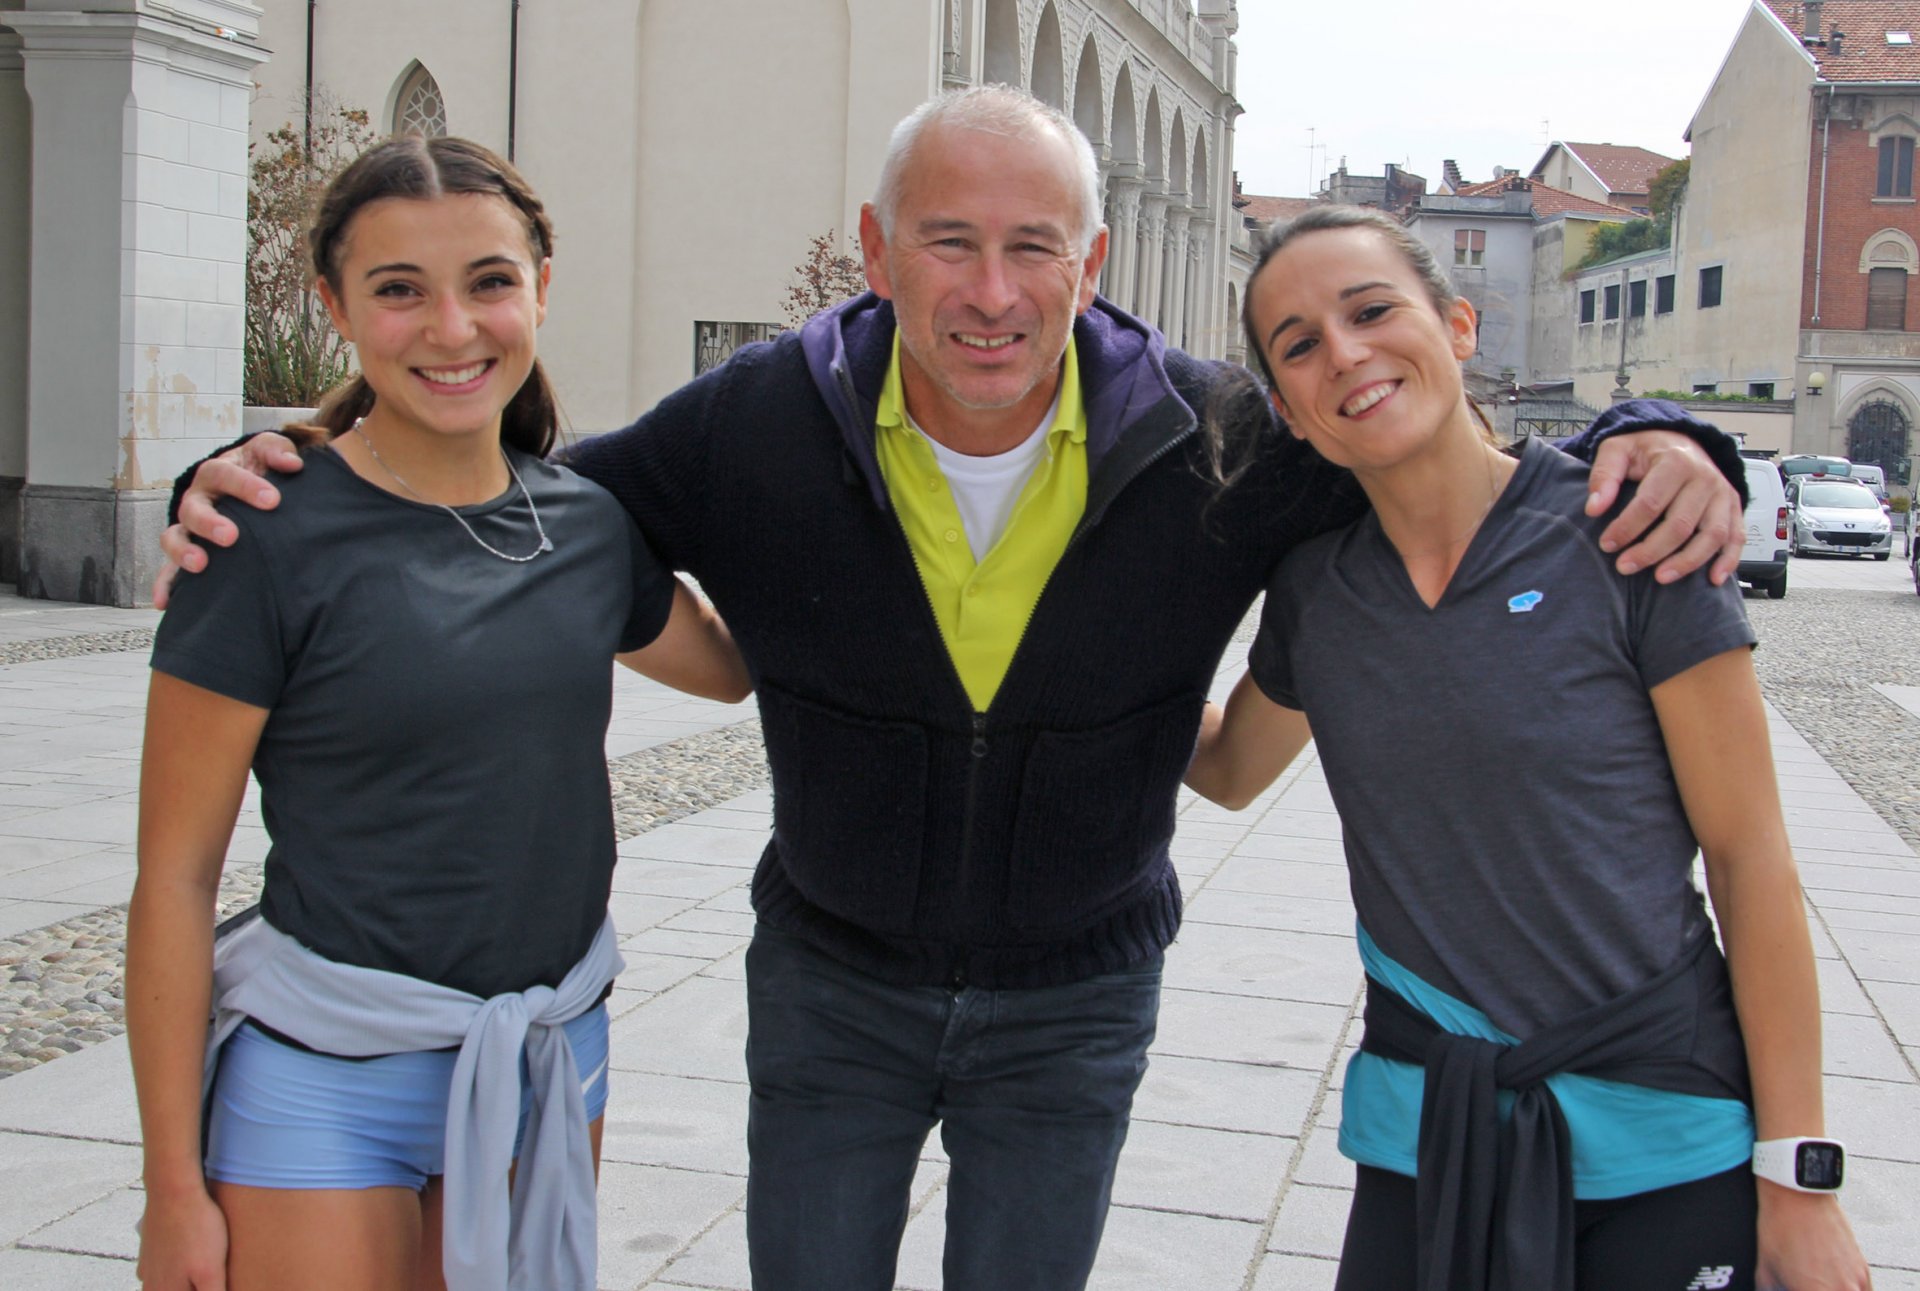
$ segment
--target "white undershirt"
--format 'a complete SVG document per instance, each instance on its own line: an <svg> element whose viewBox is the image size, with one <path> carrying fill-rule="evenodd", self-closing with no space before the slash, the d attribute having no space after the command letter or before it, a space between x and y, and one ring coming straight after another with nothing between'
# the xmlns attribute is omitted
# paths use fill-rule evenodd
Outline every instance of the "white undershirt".
<svg viewBox="0 0 1920 1291"><path fill-rule="evenodd" d="M1034 430L1019 444L1004 453L987 456L972 456L954 452L929 436L907 414L906 424L925 438L948 485L977 565L984 560L1008 526L1023 489L1047 451L1047 441L1059 409L1059 394Z"/></svg>

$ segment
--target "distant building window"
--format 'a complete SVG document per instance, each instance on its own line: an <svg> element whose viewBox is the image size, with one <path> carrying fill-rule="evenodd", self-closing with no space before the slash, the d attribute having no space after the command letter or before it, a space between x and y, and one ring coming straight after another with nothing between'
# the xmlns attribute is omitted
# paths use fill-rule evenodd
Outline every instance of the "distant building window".
<svg viewBox="0 0 1920 1291"><path fill-rule="evenodd" d="M699 321L694 324L694 376L699 375L721 364L739 348L749 343L772 340L782 330L778 324L760 323Z"/></svg>
<svg viewBox="0 0 1920 1291"><path fill-rule="evenodd" d="M1893 46L1908 46L1912 44L1913 40L1911 32L1907 30L1890 30L1885 33L1886 43Z"/></svg>
<svg viewBox="0 0 1920 1291"><path fill-rule="evenodd" d="M1458 229L1455 233L1454 264L1459 267L1483 267L1485 250L1485 231L1478 229Z"/></svg>
<svg viewBox="0 0 1920 1291"><path fill-rule="evenodd" d="M1675 275L1662 275L1655 280L1655 315L1673 312L1675 305Z"/></svg>
<svg viewBox="0 0 1920 1291"><path fill-rule="evenodd" d="M1775 383L1771 382L1748 383L1747 393L1749 397L1770 400L1774 398Z"/></svg>
<svg viewBox="0 0 1920 1291"><path fill-rule="evenodd" d="M416 135L429 138L447 135L447 122L444 100L437 82L424 66L416 66L397 96L393 132L397 135Z"/></svg>
<svg viewBox="0 0 1920 1291"><path fill-rule="evenodd" d="M1866 328L1870 330L1904 331L1908 280L1910 275L1903 268L1873 268L1869 274Z"/></svg>
<svg viewBox="0 0 1920 1291"><path fill-rule="evenodd" d="M1595 319L1595 302L1596 292L1590 289L1581 292L1579 298L1579 322L1583 324L1592 323Z"/></svg>
<svg viewBox="0 0 1920 1291"><path fill-rule="evenodd" d="M1634 318L1643 318L1647 311L1647 283L1645 279L1632 281L1629 285L1628 298L1628 316Z"/></svg>
<svg viewBox="0 0 1920 1291"><path fill-rule="evenodd" d="M1722 265L1700 269L1699 280L1698 307L1702 309L1716 307L1721 304L1722 288Z"/></svg>
<svg viewBox="0 0 1920 1291"><path fill-rule="evenodd" d="M1604 318L1609 321L1617 319L1620 314L1620 286L1615 284L1604 287Z"/></svg>
<svg viewBox="0 0 1920 1291"><path fill-rule="evenodd" d="M1905 136L1890 136L1880 140L1876 195L1882 197L1913 197L1914 138Z"/></svg>
<svg viewBox="0 0 1920 1291"><path fill-rule="evenodd" d="M1716 392L1716 385L1712 383L1701 384L1697 383L1691 387L1693 393L1698 394L1712 394Z"/></svg>

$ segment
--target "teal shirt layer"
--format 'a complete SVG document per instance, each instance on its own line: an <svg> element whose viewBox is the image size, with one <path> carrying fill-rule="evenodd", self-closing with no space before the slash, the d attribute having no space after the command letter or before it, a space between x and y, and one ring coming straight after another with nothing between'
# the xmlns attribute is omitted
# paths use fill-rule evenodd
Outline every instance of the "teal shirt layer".
<svg viewBox="0 0 1920 1291"><path fill-rule="evenodd" d="M1571 1135L1574 1196L1582 1201L1619 1198L1709 1177L1748 1162L1755 1136L1751 1110L1741 1101L1677 1093L1574 1074L1559 1074L1547 1079L1563 1111ZM1360 1051L1350 1061L1346 1071L1339 1145L1342 1154L1358 1163L1416 1176L1417 1148L1425 1069ZM1423 981L1382 952L1363 927L1357 937L1366 975L1394 991L1448 1032L1512 1044L1518 1039L1497 1028L1484 1013ZM1512 1095L1502 1092L1502 1113L1511 1105Z"/></svg>

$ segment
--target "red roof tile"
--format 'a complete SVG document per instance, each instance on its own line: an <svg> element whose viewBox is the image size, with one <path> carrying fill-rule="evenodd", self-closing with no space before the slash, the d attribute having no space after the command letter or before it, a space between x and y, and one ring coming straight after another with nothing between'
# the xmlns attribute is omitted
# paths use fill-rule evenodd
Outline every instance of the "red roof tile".
<svg viewBox="0 0 1920 1291"><path fill-rule="evenodd" d="M1503 192L1526 190L1532 193L1533 212L1536 218L1571 212L1631 217L1632 212L1620 207L1589 199L1523 176L1512 175L1505 178L1466 185L1457 191L1459 196L1480 196L1497 195Z"/></svg>
<svg viewBox="0 0 1920 1291"><path fill-rule="evenodd" d="M1920 0L1826 0L1820 20L1822 38L1837 29L1844 34L1837 58L1828 44L1807 46L1824 79L1835 82L1920 81L1920 44L1888 44L1889 32L1908 32L1914 41L1920 41ZM1801 0L1763 0L1795 38L1804 32L1805 6Z"/></svg>
<svg viewBox="0 0 1920 1291"><path fill-rule="evenodd" d="M1268 224L1290 220L1318 203L1316 199L1244 194L1237 205L1244 216Z"/></svg>
<svg viewBox="0 0 1920 1291"><path fill-rule="evenodd" d="M1676 159L1635 146L1565 142L1560 145L1573 154L1591 170L1610 193L1631 194L1646 194L1653 177Z"/></svg>

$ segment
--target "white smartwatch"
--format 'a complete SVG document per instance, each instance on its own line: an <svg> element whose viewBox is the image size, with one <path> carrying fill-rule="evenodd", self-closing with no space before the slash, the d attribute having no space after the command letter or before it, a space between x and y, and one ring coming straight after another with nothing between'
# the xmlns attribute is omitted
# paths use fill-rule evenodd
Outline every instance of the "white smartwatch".
<svg viewBox="0 0 1920 1291"><path fill-rule="evenodd" d="M1840 1190L1844 1181L1845 1149L1841 1143L1823 1138L1795 1137L1755 1142L1752 1158L1752 1169L1757 1176L1791 1190L1816 1193L1834 1193Z"/></svg>

